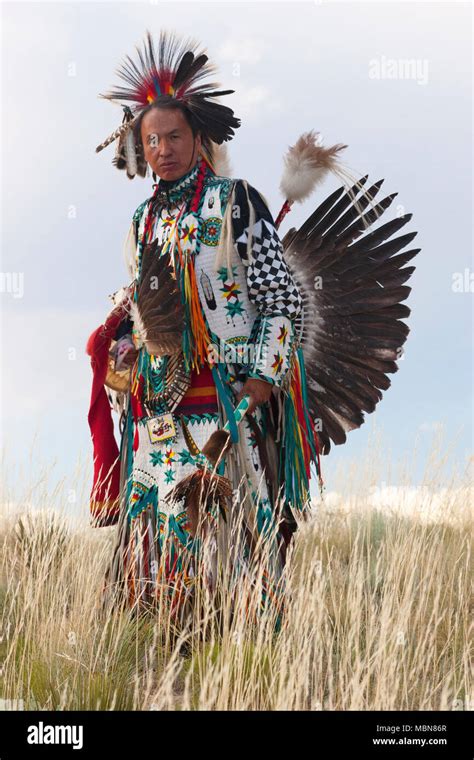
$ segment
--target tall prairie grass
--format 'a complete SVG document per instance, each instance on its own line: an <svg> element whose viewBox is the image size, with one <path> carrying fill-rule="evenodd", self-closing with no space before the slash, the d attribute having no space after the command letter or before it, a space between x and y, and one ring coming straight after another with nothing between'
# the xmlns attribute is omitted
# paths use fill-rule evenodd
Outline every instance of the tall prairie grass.
<svg viewBox="0 0 474 760"><path fill-rule="evenodd" d="M15 483L2 494L0 593L1 614L0 669L0 699L23 700L24 709L99 710L433 710L472 709L471 483L469 470L445 475L445 454L436 444L428 459L423 481L415 490L407 472L397 473L396 490L387 477L381 488L376 457L382 458L380 444L374 442L365 462L358 462L338 474L324 500L316 499L311 519L301 520L288 556L283 580L287 603L280 631L275 631L275 613L271 607L258 614L256 623L242 612L247 602L257 610L260 586L243 579L234 592L237 614L228 614L229 589L225 576L221 587L219 626L205 585L196 580L197 603L188 627L174 628L165 604L149 613L112 608L105 615L101 607L101 592L105 568L113 550L116 528L89 528L87 498L81 500L83 521L73 523L59 506L65 502L64 492L30 489L29 499L10 510ZM25 507L33 500L35 509Z"/></svg>

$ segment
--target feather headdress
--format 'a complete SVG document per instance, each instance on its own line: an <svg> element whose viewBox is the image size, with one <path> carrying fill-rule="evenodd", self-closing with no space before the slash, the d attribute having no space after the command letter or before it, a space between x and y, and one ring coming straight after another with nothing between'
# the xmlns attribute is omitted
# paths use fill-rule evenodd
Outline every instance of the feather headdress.
<svg viewBox="0 0 474 760"><path fill-rule="evenodd" d="M218 90L219 84L202 82L207 77L215 72L215 67L208 62L208 57L202 50L198 51L198 43L193 40L181 40L173 33L161 31L156 51L148 29L142 51L137 45L138 62L134 62L129 55L116 72L128 86L118 86L100 97L120 103L124 109L123 123L95 149L99 152L116 139L118 145L113 163L120 169L126 169L130 179L137 175L146 176L146 163L143 156L143 148L133 136L133 128L141 112L152 103L174 98L182 102L193 116L198 127L210 143L221 144L234 136L234 130L240 126L240 120L234 116L233 110L215 100L219 96L230 94L235 90ZM124 105L121 101L127 101L133 105Z"/></svg>

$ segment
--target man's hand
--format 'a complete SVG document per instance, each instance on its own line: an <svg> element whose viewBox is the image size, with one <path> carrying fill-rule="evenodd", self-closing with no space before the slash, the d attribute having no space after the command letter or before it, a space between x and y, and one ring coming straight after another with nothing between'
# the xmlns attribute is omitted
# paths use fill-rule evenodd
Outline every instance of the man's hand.
<svg viewBox="0 0 474 760"><path fill-rule="evenodd" d="M121 364L120 369L125 369L129 368L133 366L138 356L138 350L134 348L130 348L125 355L123 359Z"/></svg>
<svg viewBox="0 0 474 760"><path fill-rule="evenodd" d="M237 403L247 394L250 396L250 403L248 411L250 414L255 410L256 406L264 403L269 400L272 391L273 385L263 380L252 378L248 378L245 382L237 397Z"/></svg>

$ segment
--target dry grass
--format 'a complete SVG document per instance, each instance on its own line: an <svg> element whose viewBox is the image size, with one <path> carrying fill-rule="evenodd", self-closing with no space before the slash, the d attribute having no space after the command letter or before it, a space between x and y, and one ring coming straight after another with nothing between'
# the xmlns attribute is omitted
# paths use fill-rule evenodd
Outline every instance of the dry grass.
<svg viewBox="0 0 474 760"><path fill-rule="evenodd" d="M282 627L276 634L271 610L260 615L258 626L247 622L243 614L224 619L224 629L217 631L204 588L191 628L174 637L164 609L142 616L116 611L105 617L99 613L101 584L106 563L112 549L115 529L95 529L71 525L55 511L4 515L0 529L2 556L0 596L2 622L0 696L4 699L23 699L25 709L316 710L438 710L465 709L472 704L470 646L472 608L470 604L471 542L470 482L466 473L443 480L444 455L433 452L427 463L427 473L417 501L411 493L410 509L386 509L380 497L377 507L370 506L352 471L338 478L336 486L341 495L317 506L313 519L301 523L286 570L288 604ZM357 473L366 486L380 482L375 471L377 444ZM186 637L190 648L187 658L179 649ZM239 593L257 596L243 583ZM48 504L47 490L41 503ZM227 603L223 586L223 610Z"/></svg>

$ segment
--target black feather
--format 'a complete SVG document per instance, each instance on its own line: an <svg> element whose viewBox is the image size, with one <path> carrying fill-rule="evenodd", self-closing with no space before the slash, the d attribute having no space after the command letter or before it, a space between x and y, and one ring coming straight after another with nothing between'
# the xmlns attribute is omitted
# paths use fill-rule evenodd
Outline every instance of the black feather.
<svg viewBox="0 0 474 760"><path fill-rule="evenodd" d="M347 432L364 424L364 414L373 412L384 391L391 387L387 374L397 372L400 352L409 332L409 326L400 320L410 315L410 308L402 303L412 290L406 284L415 270L414 266L403 268L421 249L413 249L399 253L418 234L414 232L389 239L413 217L410 213L371 229L391 204L397 193L391 194L365 211L369 204L368 193L373 201L384 180L379 180L358 199L357 195L361 188L356 184L349 190L340 188L329 195L298 229L291 228L282 240L285 259L300 288L304 301L301 338L307 375L308 406L312 419L321 421L322 429L316 428L322 454L328 454L332 442L339 445L345 442ZM368 178L366 174L360 181L363 186ZM321 278L316 288L315 277Z"/></svg>

